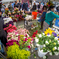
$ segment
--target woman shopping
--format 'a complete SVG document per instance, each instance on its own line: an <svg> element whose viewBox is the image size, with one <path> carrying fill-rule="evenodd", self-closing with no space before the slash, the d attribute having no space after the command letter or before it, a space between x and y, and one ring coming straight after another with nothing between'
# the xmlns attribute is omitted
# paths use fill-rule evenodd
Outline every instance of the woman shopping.
<svg viewBox="0 0 59 59"><path fill-rule="evenodd" d="M54 13L54 6L50 6L49 10L46 14L45 19L43 26L43 32L47 29L48 29L49 26L52 27L52 23L54 18L59 18L59 16Z"/></svg>

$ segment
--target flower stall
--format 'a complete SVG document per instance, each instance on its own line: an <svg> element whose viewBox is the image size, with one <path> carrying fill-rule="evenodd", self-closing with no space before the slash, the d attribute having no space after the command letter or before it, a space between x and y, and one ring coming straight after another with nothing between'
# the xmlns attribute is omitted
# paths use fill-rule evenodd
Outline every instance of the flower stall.
<svg viewBox="0 0 59 59"><path fill-rule="evenodd" d="M29 58L31 53L30 52L29 50L32 46L33 42L33 38L32 38L28 35L30 34L28 30L21 28L16 30L15 30L11 32L8 32L7 41L9 42L6 43L7 47L6 46L7 50L7 54L8 58L15 59L28 59ZM12 28L11 27L11 29L12 29ZM16 51L16 52L15 53L15 51ZM10 53L9 54L9 52L10 52ZM16 57L16 55L17 55L17 56ZM12 56L14 57L11 57Z"/></svg>
<svg viewBox="0 0 59 59"><path fill-rule="evenodd" d="M35 38L35 44L38 48L38 55L39 57L43 57L43 59L46 59L47 55L46 57L47 53L50 53L48 54L52 56L53 55L58 55L59 53L59 34L57 34L56 30L53 28L48 28L48 30L47 28L45 32L40 34L36 33Z"/></svg>

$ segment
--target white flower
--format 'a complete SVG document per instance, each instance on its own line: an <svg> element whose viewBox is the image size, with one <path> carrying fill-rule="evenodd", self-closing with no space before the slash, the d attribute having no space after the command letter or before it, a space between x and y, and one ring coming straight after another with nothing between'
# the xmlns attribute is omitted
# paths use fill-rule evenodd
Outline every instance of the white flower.
<svg viewBox="0 0 59 59"><path fill-rule="evenodd" d="M58 47L54 47L55 51L57 48Z"/></svg>
<svg viewBox="0 0 59 59"><path fill-rule="evenodd" d="M27 36L29 37L28 33Z"/></svg>
<svg viewBox="0 0 59 59"><path fill-rule="evenodd" d="M59 40L58 43L59 45Z"/></svg>
<svg viewBox="0 0 59 59"><path fill-rule="evenodd" d="M44 43L49 44L49 42L47 41Z"/></svg>
<svg viewBox="0 0 59 59"><path fill-rule="evenodd" d="M16 34L17 37L19 34Z"/></svg>
<svg viewBox="0 0 59 59"><path fill-rule="evenodd" d="M38 42L39 40L40 39L35 39L35 42Z"/></svg>
<svg viewBox="0 0 59 59"><path fill-rule="evenodd" d="M36 44L36 46L39 46L39 44Z"/></svg>
<svg viewBox="0 0 59 59"><path fill-rule="evenodd" d="M43 35L45 35L44 32Z"/></svg>
<svg viewBox="0 0 59 59"><path fill-rule="evenodd" d="M55 40L58 40L58 37L55 37Z"/></svg>
<svg viewBox="0 0 59 59"><path fill-rule="evenodd" d="M52 35L47 35L49 37Z"/></svg>
<svg viewBox="0 0 59 59"><path fill-rule="evenodd" d="M59 51L59 46L58 49Z"/></svg>
<svg viewBox="0 0 59 59"><path fill-rule="evenodd" d="M52 53L51 52L48 54L52 56Z"/></svg>
<svg viewBox="0 0 59 59"><path fill-rule="evenodd" d="M42 52L44 51L42 50L41 50Z"/></svg>
<svg viewBox="0 0 59 59"><path fill-rule="evenodd" d="M40 37L42 37L41 33L39 36Z"/></svg>
<svg viewBox="0 0 59 59"><path fill-rule="evenodd" d="M46 59L46 56L43 56L43 59Z"/></svg>
<svg viewBox="0 0 59 59"><path fill-rule="evenodd" d="M45 43L43 46L44 47L46 47Z"/></svg>
<svg viewBox="0 0 59 59"><path fill-rule="evenodd" d="M54 52L57 57L58 53L59 52Z"/></svg>

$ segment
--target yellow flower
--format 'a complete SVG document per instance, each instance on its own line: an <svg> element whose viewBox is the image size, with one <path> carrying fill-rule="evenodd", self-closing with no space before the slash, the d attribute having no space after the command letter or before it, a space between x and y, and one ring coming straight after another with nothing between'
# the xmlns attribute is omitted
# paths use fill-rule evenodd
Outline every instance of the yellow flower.
<svg viewBox="0 0 59 59"><path fill-rule="evenodd" d="M48 27L48 31L51 31L50 27L49 29Z"/></svg>
<svg viewBox="0 0 59 59"><path fill-rule="evenodd" d="M59 36L58 33L57 36Z"/></svg>
<svg viewBox="0 0 59 59"><path fill-rule="evenodd" d="M59 38L58 39L59 41Z"/></svg>
<svg viewBox="0 0 59 59"><path fill-rule="evenodd" d="M53 51L55 51L55 48L53 48Z"/></svg>
<svg viewBox="0 0 59 59"><path fill-rule="evenodd" d="M48 33L47 31L44 32L46 36Z"/></svg>
<svg viewBox="0 0 59 59"><path fill-rule="evenodd" d="M56 43L53 44L56 45Z"/></svg>

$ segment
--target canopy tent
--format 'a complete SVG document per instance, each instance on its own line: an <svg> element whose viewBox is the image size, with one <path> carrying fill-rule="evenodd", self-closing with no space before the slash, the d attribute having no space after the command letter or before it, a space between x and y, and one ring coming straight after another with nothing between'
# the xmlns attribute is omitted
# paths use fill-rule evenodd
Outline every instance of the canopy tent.
<svg viewBox="0 0 59 59"><path fill-rule="evenodd" d="M16 0L2 0L2 3L7 2L18 1Z"/></svg>

